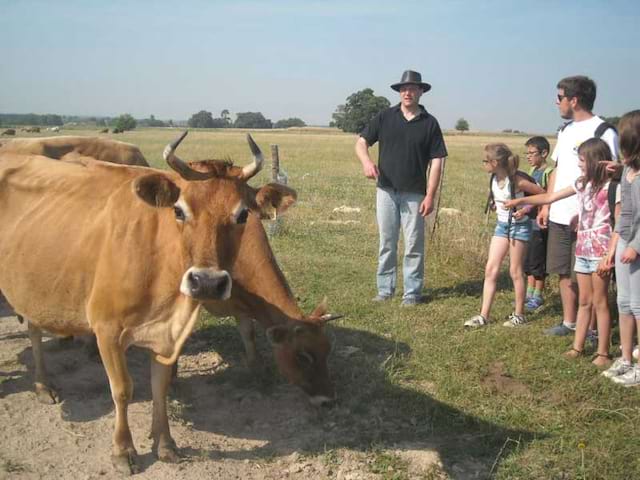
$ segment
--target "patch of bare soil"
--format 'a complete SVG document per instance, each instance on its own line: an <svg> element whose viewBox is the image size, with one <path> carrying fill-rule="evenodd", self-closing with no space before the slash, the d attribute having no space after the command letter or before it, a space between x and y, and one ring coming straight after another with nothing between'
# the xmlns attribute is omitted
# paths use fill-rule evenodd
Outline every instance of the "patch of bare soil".
<svg viewBox="0 0 640 480"><path fill-rule="evenodd" d="M197 332L188 343L180 360L179 377L171 392L169 412L172 434L184 459L178 464L163 464L153 456L149 437L152 405L149 381L149 358L144 350L130 349L127 360L135 384L134 399L129 409L129 420L142 472L134 478L146 479L332 479L351 480L381 478L484 478L493 458L481 463L467 458L442 458L449 446L428 437L429 426L416 425L414 418L399 416L390 405L371 397L374 390L360 392L329 410L313 408L299 390L283 383L269 368L262 379L242 367L240 352L223 356L215 351L208 336ZM54 478L92 479L117 478L110 461L114 414L107 378L101 363L90 359L79 344L63 345L56 339L44 340L46 364L62 400L59 405L38 404L32 389L33 362L25 325L19 324L15 317L0 318L0 477L23 479ZM381 467L375 455L375 448L380 448L397 460ZM352 374L342 370L337 376L342 393ZM342 359L361 354L357 348L342 347ZM369 359L359 364L366 367L372 363ZM240 341L233 340L234 349Z"/></svg>

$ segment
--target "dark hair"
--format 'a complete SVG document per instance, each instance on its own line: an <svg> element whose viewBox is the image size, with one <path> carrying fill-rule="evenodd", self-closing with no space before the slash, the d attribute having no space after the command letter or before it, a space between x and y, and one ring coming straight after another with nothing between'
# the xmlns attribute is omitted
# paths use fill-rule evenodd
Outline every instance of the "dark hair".
<svg viewBox="0 0 640 480"><path fill-rule="evenodd" d="M591 182L592 190L594 196L605 184L609 178L605 165L601 164L602 161L612 161L612 156L611 151L607 143L601 139L593 137L587 140L580 145L578 149L578 155L583 157L586 164L586 173L578 179L577 183L579 190L584 190L587 184Z"/></svg>
<svg viewBox="0 0 640 480"><path fill-rule="evenodd" d="M564 95L569 98L578 98L578 104L585 110L592 112L596 96L597 88L595 82L591 79L585 76L573 76L564 78L557 83L557 89L564 89Z"/></svg>
<svg viewBox="0 0 640 480"><path fill-rule="evenodd" d="M548 154L550 151L550 145L548 141L545 137L540 136L536 136L529 139L525 144L526 147L532 146L536 148L540 153L546 150Z"/></svg>
<svg viewBox="0 0 640 480"><path fill-rule="evenodd" d="M518 155L513 154L507 145L503 143L493 143L485 146L484 150L485 150L487 157L491 160L495 160L500 167L506 170L508 176L511 178L515 175L519 165L519 159Z"/></svg>
<svg viewBox="0 0 640 480"><path fill-rule="evenodd" d="M620 120L618 126L620 150L628 165L635 170L640 169L640 110L635 110L625 114Z"/></svg>

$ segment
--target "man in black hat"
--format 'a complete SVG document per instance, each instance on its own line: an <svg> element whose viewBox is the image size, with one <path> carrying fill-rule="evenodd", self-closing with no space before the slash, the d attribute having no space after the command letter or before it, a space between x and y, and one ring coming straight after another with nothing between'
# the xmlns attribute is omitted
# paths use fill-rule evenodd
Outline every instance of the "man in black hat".
<svg viewBox="0 0 640 480"><path fill-rule="evenodd" d="M380 241L377 275L377 295L373 301L386 301L391 299L395 292L397 273L397 248L400 228L402 225L405 247L403 266L403 306L411 306L422 303L422 289L424 284L425 218L433 209L434 198L440 178L443 160L447 153L442 133L437 121L419 102L421 95L431 89L431 85L422 81L420 73L408 70L403 73L400 83L391 85L392 89L400 93L400 103L377 114L362 132L356 143L355 149L366 177L377 180L376 210ZM377 166L370 158L368 148L379 141L379 161ZM431 169L427 188L426 172L430 163Z"/></svg>

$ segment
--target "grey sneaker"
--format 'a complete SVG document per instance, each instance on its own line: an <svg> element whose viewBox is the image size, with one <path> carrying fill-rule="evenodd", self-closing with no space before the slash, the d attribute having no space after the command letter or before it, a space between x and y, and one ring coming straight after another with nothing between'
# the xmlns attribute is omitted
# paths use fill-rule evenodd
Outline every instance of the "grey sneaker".
<svg viewBox="0 0 640 480"><path fill-rule="evenodd" d="M640 386L640 364L636 364L628 370L628 371L621 375L610 378L615 383L621 385L625 387Z"/></svg>
<svg viewBox="0 0 640 480"><path fill-rule="evenodd" d="M513 313L509 315L508 320L503 323L503 326L508 327L516 327L521 326L527 323L527 321L524 315L521 315Z"/></svg>
<svg viewBox="0 0 640 480"><path fill-rule="evenodd" d="M561 324L550 328L544 331L544 335L557 336L566 336L575 333L575 326L570 327L563 323Z"/></svg>
<svg viewBox="0 0 640 480"><path fill-rule="evenodd" d="M378 294L370 301L375 302L385 302L390 301L392 297L390 296L382 295Z"/></svg>
<svg viewBox="0 0 640 480"><path fill-rule="evenodd" d="M486 318L481 315L475 315L468 320L464 322L464 326L466 327L473 328L477 328L481 327L486 326L488 322Z"/></svg>
<svg viewBox="0 0 640 480"><path fill-rule="evenodd" d="M602 375L608 378L612 378L617 377L624 374L631 369L632 369L632 365L630 361L628 361L621 357L618 357L614 362L608 369L602 372Z"/></svg>
<svg viewBox="0 0 640 480"><path fill-rule="evenodd" d="M411 297L407 297L402 300L401 305L403 307L412 307L424 303L422 299L422 298Z"/></svg>

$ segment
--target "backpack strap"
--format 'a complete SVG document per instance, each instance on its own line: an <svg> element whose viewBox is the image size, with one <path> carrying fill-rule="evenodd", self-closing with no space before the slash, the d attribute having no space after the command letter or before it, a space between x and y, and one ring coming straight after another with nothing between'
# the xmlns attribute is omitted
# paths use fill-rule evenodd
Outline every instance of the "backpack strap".
<svg viewBox="0 0 640 480"><path fill-rule="evenodd" d="M564 131L566 127L573 123L573 120L569 120L571 121L566 122L561 126L559 130L560 132Z"/></svg>
<svg viewBox="0 0 640 480"><path fill-rule="evenodd" d="M607 195L610 212L610 222L613 229L615 226L615 216L616 194L617 188L620 182L612 179L609 183Z"/></svg>
<svg viewBox="0 0 640 480"><path fill-rule="evenodd" d="M604 121L595 129L594 136L596 138L601 138L607 130L611 129L615 132L617 133L617 130L615 126L608 122Z"/></svg>
<svg viewBox="0 0 640 480"><path fill-rule="evenodd" d="M544 171L543 174L541 181L542 182L541 187L545 189L546 192L548 185L549 177L551 173L554 169L555 167L551 166L547 166Z"/></svg>
<svg viewBox="0 0 640 480"><path fill-rule="evenodd" d="M494 201L493 191L492 190L492 184L495 177L495 173L490 174L489 185L489 191L485 207L485 209L484 213L486 214L488 213L490 208Z"/></svg>

